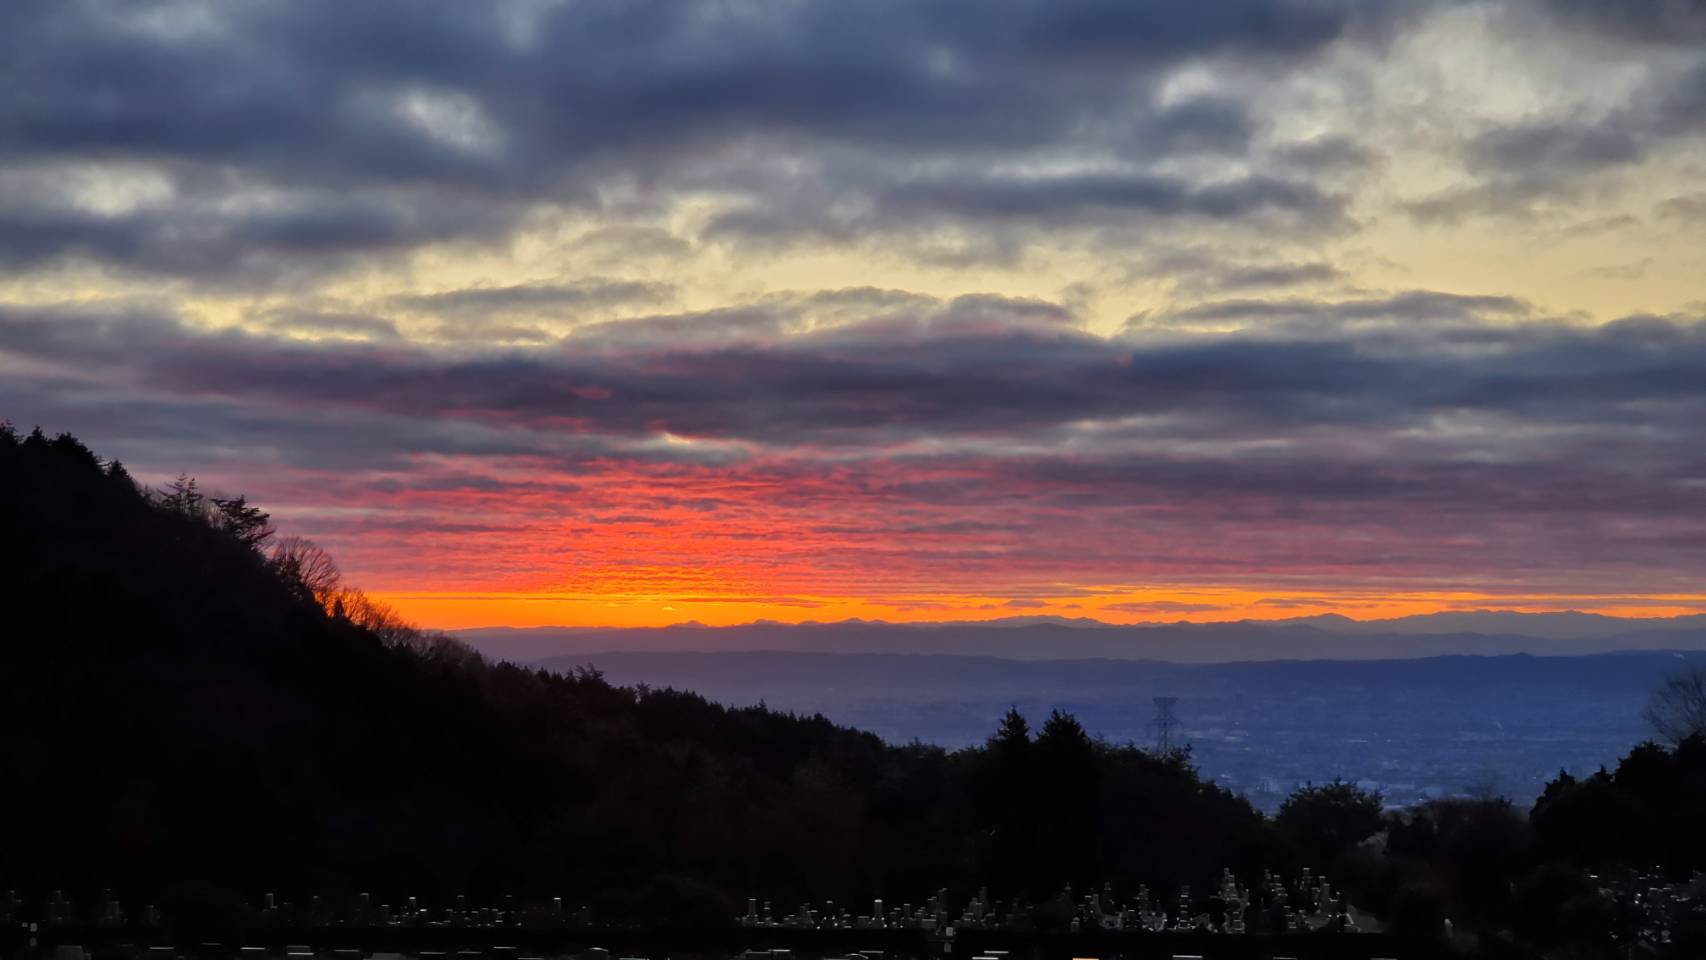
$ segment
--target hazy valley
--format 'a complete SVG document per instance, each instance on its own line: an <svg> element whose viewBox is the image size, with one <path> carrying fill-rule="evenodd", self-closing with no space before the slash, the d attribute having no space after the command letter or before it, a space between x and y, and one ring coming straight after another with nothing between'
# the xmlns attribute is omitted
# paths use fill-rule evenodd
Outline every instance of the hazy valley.
<svg viewBox="0 0 1706 960"><path fill-rule="evenodd" d="M1272 812L1296 786L1342 777L1379 790L1395 805L1442 796L1495 792L1530 802L1561 768L1582 776L1654 735L1640 715L1655 684L1682 659L1706 659L1699 651L1413 656L1419 650L1470 647L1579 650L1639 642L1694 642L1691 624L1584 617L1536 617L1526 624L1519 613L1489 618L1532 631L1507 635L1405 633L1424 624L1389 621L1390 633L1332 633L1317 626L1251 624L1121 628L1036 624L1000 626L901 627L890 625L765 626L722 630L687 627L656 631L474 632L463 637L492 655L536 654L566 637L574 652L521 658L557 669L591 663L614 682L693 690L719 702L821 714L899 743L918 740L954 748L980 743L1009 706L1037 719L1057 708L1072 712L1093 732L1113 742L1155 743L1155 696L1177 697L1175 742L1189 743L1202 773ZM1206 664L1117 658L1020 659L1053 649L1177 649L1194 640L1200 653L1259 650L1280 637L1305 649L1383 651L1389 659L1327 660L1281 659ZM792 647L816 642L835 649L881 646L929 631L947 649L998 649L1009 656L801 651ZM692 640L774 642L779 650L646 650L644 648ZM584 649L596 640L625 649ZM1460 618L1455 626L1478 626L1477 620Z"/></svg>

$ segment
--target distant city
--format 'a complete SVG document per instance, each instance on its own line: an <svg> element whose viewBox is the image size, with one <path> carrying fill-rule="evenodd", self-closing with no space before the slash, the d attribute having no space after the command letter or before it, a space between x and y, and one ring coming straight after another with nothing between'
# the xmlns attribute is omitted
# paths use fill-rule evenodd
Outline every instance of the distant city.
<svg viewBox="0 0 1706 960"><path fill-rule="evenodd" d="M1076 715L1091 732L1110 741L1151 745L1158 735L1156 697L1173 698L1169 738L1189 747L1200 772L1271 814L1300 785L1343 779L1379 793L1394 808L1445 797L1500 795L1527 805L1561 769L1579 776L1615 762L1633 745L1654 736L1641 714L1654 685L1682 659L1706 659L1699 651L1632 651L1579 656L1444 656L1409 659L1182 664L1130 659L1042 660L981 656L776 651L680 652L571 653L536 661L555 668L591 663L616 683L687 689L731 705L765 704L873 731L894 744L918 740L954 749L981 742L1009 706L1038 719L1057 707ZM480 646L483 633L463 635Z"/></svg>

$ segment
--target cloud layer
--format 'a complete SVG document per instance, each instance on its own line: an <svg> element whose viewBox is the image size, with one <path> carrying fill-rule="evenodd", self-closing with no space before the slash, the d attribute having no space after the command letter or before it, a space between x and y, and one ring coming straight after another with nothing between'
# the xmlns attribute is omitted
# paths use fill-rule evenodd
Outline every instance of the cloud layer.
<svg viewBox="0 0 1706 960"><path fill-rule="evenodd" d="M261 485L257 493L301 511L389 582L407 582L423 563L470 564L457 577L511 588L646 567L717 557L712 574L818 592L1034 590L1049 582L1114 583L1205 577L1218 582L1292 581L1366 589L1397 582L1584 591L1635 577L1654 592L1688 592L1705 537L1706 322L1641 316L1595 327L1530 317L1519 303L1414 292L1373 302L1237 301L1175 317L1262 317L1260 327L1208 334L1173 325L1109 337L1084 332L1058 305L975 296L848 323L817 323L811 297L719 313L660 316L591 327L541 347L495 351L347 341L310 343L235 331L199 331L162 312L106 313L71 307L0 314L0 347L16 367L1 401L107 435L125 459L158 460L155 444ZM433 543L434 562L404 545Z"/></svg>
<svg viewBox="0 0 1706 960"><path fill-rule="evenodd" d="M809 609L827 596L1000 613L1099 595L1103 614L1212 614L1224 605L1180 592L1194 584L1272 592L1271 600L1461 591L1561 597L1697 595L1706 535L1706 339L1700 149L1706 128L1706 18L1698 4L1526 0L1450 3L1254 0L1199 5L1101 0L714 3L673 0L508 0L490 4L18 1L0 20L0 417L76 431L153 476L190 468L275 506L293 529L328 541L357 576L384 590L768 598L751 609Z"/></svg>

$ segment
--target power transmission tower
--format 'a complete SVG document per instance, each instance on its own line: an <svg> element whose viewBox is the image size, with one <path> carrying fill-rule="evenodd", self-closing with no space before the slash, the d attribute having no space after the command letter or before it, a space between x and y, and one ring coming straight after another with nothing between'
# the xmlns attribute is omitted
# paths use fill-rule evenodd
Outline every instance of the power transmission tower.
<svg viewBox="0 0 1706 960"><path fill-rule="evenodd" d="M1153 698L1156 709L1156 713L1149 726L1155 737L1155 748L1157 753L1165 754L1172 751L1175 734L1182 725L1174 710L1179 698L1173 696L1157 696Z"/></svg>

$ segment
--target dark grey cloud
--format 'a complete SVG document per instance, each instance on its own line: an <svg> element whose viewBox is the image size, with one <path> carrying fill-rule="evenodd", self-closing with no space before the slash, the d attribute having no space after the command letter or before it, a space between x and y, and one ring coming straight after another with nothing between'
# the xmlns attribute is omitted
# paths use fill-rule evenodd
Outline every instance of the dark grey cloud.
<svg viewBox="0 0 1706 960"><path fill-rule="evenodd" d="M562 351L576 355L668 351L690 348L720 349L734 343L771 342L803 326L804 318L796 308L785 304L720 309L690 313L626 318L581 326L562 340Z"/></svg>
<svg viewBox="0 0 1706 960"><path fill-rule="evenodd" d="M349 410L425 420L444 417L494 428L553 430L623 442L661 435L770 445L825 444L879 450L917 436L993 444L1056 443L1096 421L1106 442L1233 442L1254 436L1294 436L1320 429L1409 430L1464 417L1584 435L1639 422L1656 437L1695 441L1706 418L1706 328L1699 323L1641 316L1594 328L1527 319L1519 300L1412 292L1386 298L1336 302L1236 301L1196 308L1194 319L1302 317L1301 323L1261 325L1242 335L1149 334L1110 339L1083 332L1051 303L965 297L921 313L797 332L800 309L785 305L629 321L579 332L544 350L475 352L342 341L308 344L230 331L203 333L157 313L8 308L0 318L0 351L18 358L82 371L114 387L315 411ZM1461 439L1442 435L1443 453Z"/></svg>
<svg viewBox="0 0 1706 960"><path fill-rule="evenodd" d="M558 315L573 318L576 311L637 304L653 304L666 301L674 295L674 285L659 282L598 278L588 278L566 283L542 283L473 287L435 293L397 295L387 299L386 305L398 309L466 320L516 313Z"/></svg>
<svg viewBox="0 0 1706 960"><path fill-rule="evenodd" d="M1343 576L1447 576L1475 557L1469 577L1588 577L1638 576L1652 589L1680 589L1699 574L1706 486L1706 319L1638 316L1595 327L1537 319L1517 300L1413 292L1343 301L1242 301L1225 312L1307 317L1209 337L1163 329L1114 338L1086 333L1056 304L988 297L919 302L860 321L811 326L812 294L736 310L633 320L648 337L586 330L541 348L496 350L337 340L314 342L194 327L157 308L80 305L0 308L0 417L83 433L104 451L162 475L209 465L268 487L274 474L395 475L377 495L399 502L440 493L522 498L593 510L588 491L534 489L502 474L504 463L524 463L569 486L631 468L679 478L714 469L729 481L660 489L657 502L716 515L730 506L717 490L761 488L774 509L820 511L825 529L861 530L848 505L866 505L890 525L979 521L956 541L905 545L909 562L968 570L1091 570L1115 583L1140 563L1229 578L1286 565ZM824 295L903 304L898 291L849 291ZM1136 559L1119 531L1141 531L1145 555ZM326 489L283 491L329 503Z"/></svg>
<svg viewBox="0 0 1706 960"><path fill-rule="evenodd" d="M1577 237L1586 237L1603 235L1641 225L1642 219L1630 214L1617 214L1604 217L1599 217L1577 222L1563 229L1562 233L1566 236Z"/></svg>
<svg viewBox="0 0 1706 960"><path fill-rule="evenodd" d="M1526 216L1544 201L1575 201L1589 178L1635 167L1668 150L1684 150L1706 138L1706 46L1695 44L1692 65L1680 68L1670 64L1647 67L1643 80L1626 101L1613 107L1544 117L1491 127L1465 140L1460 149L1468 178L1463 184L1410 205L1410 213L1421 222L1454 222L1466 216L1485 214ZM1628 4L1632 7L1663 7L1657 4ZM1702 20L1696 9L1688 22Z"/></svg>
<svg viewBox="0 0 1706 960"><path fill-rule="evenodd" d="M1348 227L1345 198L1303 179L1255 175L1205 184L1181 176L1129 171L1026 176L967 171L957 175L863 183L858 203L838 206L816 189L778 203L762 200L715 218L706 230L709 237L775 243L803 236L846 241L874 235L930 232L943 226L965 226L983 240L966 253L968 259L1011 261L1017 253L1014 229L1033 241L1048 229L1141 230L1167 224L1194 223L1262 225L1301 236Z"/></svg>
<svg viewBox="0 0 1706 960"><path fill-rule="evenodd" d="M1305 140L1282 144L1273 151L1275 160L1282 165L1313 171L1353 170L1367 167L1380 161L1380 154L1370 147L1343 136L1325 135Z"/></svg>
<svg viewBox="0 0 1706 960"><path fill-rule="evenodd" d="M354 256L366 259L405 252L427 243L469 236L497 237L514 225L519 209L387 188L349 195L314 188L286 191L273 203L253 204L241 195L246 188L234 186L178 198L159 207L104 214L77 209L49 198L0 193L0 265L17 271L73 259L114 264L133 270L179 276L218 286L285 280L333 266Z"/></svg>
<svg viewBox="0 0 1706 960"><path fill-rule="evenodd" d="M1508 296L1452 294L1434 291L1406 291L1395 295L1333 301L1300 298L1286 299L1238 299L1207 302L1170 312L1163 319L1176 323L1234 322L1264 325L1277 329L1311 327L1330 332L1335 328L1364 323L1403 324L1408 325L1444 322L1466 325L1485 317L1520 317L1531 313L1532 308L1522 300ZM1151 324L1155 318L1146 317L1131 325L1135 330Z"/></svg>
<svg viewBox="0 0 1706 960"><path fill-rule="evenodd" d="M1694 46L1706 42L1706 6L1696 0L1649 0L1645 2L1622 2L1618 0L1538 0L1537 6L1543 15L1558 18L1597 37L1607 37L1640 44L1660 46Z"/></svg>
<svg viewBox="0 0 1706 960"><path fill-rule="evenodd" d="M805 304L815 311L828 311L834 314L844 314L848 312L866 317L889 313L899 310L929 310L938 304L937 298L904 290L872 287L868 286L817 291L806 295Z"/></svg>
<svg viewBox="0 0 1706 960"><path fill-rule="evenodd" d="M89 377L38 371L0 377L0 420L71 432L99 446L102 454L165 478L187 470L205 474L224 468L234 473L233 492L252 489L273 471L375 471L411 469L416 454L486 458L533 455L548 447L539 437L462 422L439 422L348 408L283 407L203 394L178 396L168 391L139 390L129 383L99 383Z"/></svg>
<svg viewBox="0 0 1706 960"><path fill-rule="evenodd" d="M1101 551L1115 574L1129 561L1092 521L1114 517L1155 532L1156 560L1225 570L1307 552L1352 566L1443 564L1454 550L1483 550L1514 570L1579 548L1618 564L1697 574L1706 473L1706 326L1691 317L1632 317L1600 329L1555 322L1518 298L1420 291L1303 296L1344 278L1319 248L1370 207L1351 191L1384 162L1374 133L1308 135L1310 110L1367 110L1356 89L1312 90L1387 41L1433 5L1362 0L1244 0L1194 5L1136 0L788 0L743 4L650 0L425 5L392 0L238 4L20 0L0 5L0 267L14 277L76 263L160 278L175 297L255 292L244 330L214 329L160 304L0 305L0 415L85 434L104 451L169 472L214 462L272 477L293 470L369 478L365 492L405 500L449 492L579 503L578 481L620 465L675 478L710 469L751 472L778 503L802 509L835 483L895 528L1000 540L1048 511L1057 527L1025 544L1037 562ZM1626 102L1536 115L1458 141L1464 184L1413 208L1418 218L1528 212L1700 138L1706 101L1698 4L1511 0L1511 7L1645 77ZM986 295L944 299L874 286L766 295L715 310L679 311L665 271L673 257L725 255L727 244L845 243L930 263L1019 262L1039 246L1083 239L1109 264L1203 302L1152 312L1113 337L1090 334L1073 305ZM477 254L561 230L557 249L574 276L365 300L328 276ZM1240 550L1206 551L1193 523L1208 514L1241 525ZM719 490L667 491L656 502L714 514ZM1693 223L1699 198L1674 190L1654 223ZM949 545L940 555L966 567L1024 558ZM498 473L515 462L561 477L559 489ZM828 511L824 529L858 530L864 518ZM1322 533L1320 544L1298 544L1296 518ZM990 507L978 528L951 507ZM436 516L422 530L476 532ZM1560 515L1571 529L1535 534Z"/></svg>
<svg viewBox="0 0 1706 960"><path fill-rule="evenodd" d="M1221 290L1236 290L1258 288L1270 288L1322 282L1336 279L1342 275L1341 271L1326 263L1313 262L1303 263L1237 267L1228 270L1216 279L1215 286Z"/></svg>
<svg viewBox="0 0 1706 960"><path fill-rule="evenodd" d="M1326 283L1343 277L1343 272L1329 263L1316 261L1312 262L1257 264L1228 264L1211 258L1198 260L1170 258L1157 265L1160 269L1177 278L1176 287L1192 294L1224 294Z"/></svg>
<svg viewBox="0 0 1706 960"><path fill-rule="evenodd" d="M1637 162L1642 157L1643 149L1636 130L1622 129L1602 118L1560 123L1543 123L1496 128L1471 140L1468 150L1472 168L1485 172L1526 175L1538 168L1556 176L1596 171L1609 167Z"/></svg>
<svg viewBox="0 0 1706 960"><path fill-rule="evenodd" d="M1102 216L1177 216L1227 220L1268 212L1291 214L1305 222L1337 219L1342 213L1342 202L1307 182L1255 176L1218 184L1202 185L1178 178L1139 174L1094 174L1053 177L988 176L983 178L912 182L902 185L886 198L894 212L932 210L979 219L1023 218L1031 222L1045 222L1057 216L1076 220L1087 214Z"/></svg>
<svg viewBox="0 0 1706 960"><path fill-rule="evenodd" d="M1706 191L1681 195L1669 198L1658 205L1657 213L1662 217L1687 222L1706 221Z"/></svg>
<svg viewBox="0 0 1706 960"><path fill-rule="evenodd" d="M535 203L600 210L612 178L640 184L655 198L710 177L747 194L750 225L793 223L766 185L741 181L739 154L836 158L877 169L875 182L827 183L830 194L894 207L921 199L939 216L1035 217L1052 223L1114 211L1231 218L1256 209L1330 214L1332 203L1308 183L1255 174L1234 182L1193 182L1146 172L1023 183L996 173L998 162L1051 152L1109 155L1131 164L1206 153L1247 156L1259 125L1237 97L1164 98L1160 81L1181 65L1229 59L1254 72L1289 70L1343 41L1376 41L1410 6L1345 0L1238 0L1209 7L1105 0L1004 0L973 5L955 0L879 0L852 8L825 0L741 8L673 0L596 0L550 7L517 2L425 8L392 0L225 5L19 0L0 11L0 163L51 168L67 163L142 164L169 180L173 194L157 206L115 215L92 214L67 198L0 196L0 262L16 269L77 256L143 271L203 278L245 272L252 281L290 273L266 262L301 259L312 269L332 269L362 252L395 250L453 238L495 239ZM906 173L917 160L952 157L972 174L962 186L917 181ZM260 190L272 199L261 206L228 202Z"/></svg>

